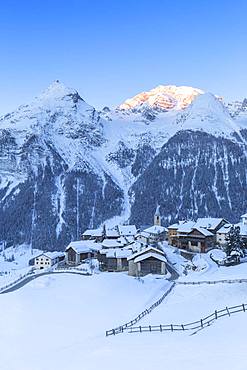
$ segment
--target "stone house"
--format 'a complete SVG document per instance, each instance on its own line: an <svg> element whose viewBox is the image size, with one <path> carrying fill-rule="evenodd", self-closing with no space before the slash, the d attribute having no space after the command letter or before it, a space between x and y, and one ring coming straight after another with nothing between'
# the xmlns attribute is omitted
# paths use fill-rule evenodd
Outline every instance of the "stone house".
<svg viewBox="0 0 247 370"><path fill-rule="evenodd" d="M65 256L63 252L46 252L42 254L35 257L34 260L34 267L37 269L44 269L52 267L54 265L59 262L63 261Z"/></svg>

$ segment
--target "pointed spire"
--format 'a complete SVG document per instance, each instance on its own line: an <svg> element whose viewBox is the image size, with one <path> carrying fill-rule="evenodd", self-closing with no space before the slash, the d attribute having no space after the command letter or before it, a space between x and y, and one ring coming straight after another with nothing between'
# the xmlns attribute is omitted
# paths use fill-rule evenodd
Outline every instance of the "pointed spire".
<svg viewBox="0 0 247 370"><path fill-rule="evenodd" d="M160 211L160 207L158 204L154 215L154 225L161 226L161 220Z"/></svg>
<svg viewBox="0 0 247 370"><path fill-rule="evenodd" d="M155 213L156 216L160 216L160 205L157 205Z"/></svg>

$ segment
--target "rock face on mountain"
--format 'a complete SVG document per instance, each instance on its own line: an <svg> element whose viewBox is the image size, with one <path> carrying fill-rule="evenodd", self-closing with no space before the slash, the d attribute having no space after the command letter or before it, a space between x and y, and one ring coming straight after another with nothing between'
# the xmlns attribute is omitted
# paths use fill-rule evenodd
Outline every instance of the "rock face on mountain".
<svg viewBox="0 0 247 370"><path fill-rule="evenodd" d="M133 185L130 191L134 193L134 202L132 206L131 221L138 224L150 224L155 208L159 203L164 225L179 219L194 219L205 216L222 217L235 222L239 221L239 215L245 212L247 208L247 159L246 154L247 146L221 137L216 137L200 131L180 131L167 142L143 174Z"/></svg>
<svg viewBox="0 0 247 370"><path fill-rule="evenodd" d="M66 87L60 81L56 81L30 104L20 107L15 111L0 118L0 240L8 245L28 243L37 248L49 250L63 249L69 241L78 239L86 228L98 227L105 222L112 226L117 222L134 222L139 226L152 223L153 213L159 203L164 225L182 218L194 218L198 216L221 216L233 221L238 220L240 214L247 211L247 172L247 117L246 102L229 105L230 109L212 94L205 94L201 90L187 87L162 86L127 101L114 111L104 107L103 112L98 112L81 98L77 91Z"/></svg>

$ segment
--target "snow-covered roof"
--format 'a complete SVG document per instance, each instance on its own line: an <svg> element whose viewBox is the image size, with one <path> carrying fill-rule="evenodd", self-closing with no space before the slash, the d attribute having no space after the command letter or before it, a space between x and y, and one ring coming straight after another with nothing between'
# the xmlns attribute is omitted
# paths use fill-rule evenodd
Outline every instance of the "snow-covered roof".
<svg viewBox="0 0 247 370"><path fill-rule="evenodd" d="M81 235L86 236L93 236L97 237L98 236L102 236L102 229L89 229L87 230Z"/></svg>
<svg viewBox="0 0 247 370"><path fill-rule="evenodd" d="M179 225L178 223L175 223L169 226L168 225L168 229L178 229Z"/></svg>
<svg viewBox="0 0 247 370"><path fill-rule="evenodd" d="M179 226L177 230L180 233L187 233L191 232L195 224L195 222L193 221L188 221L186 222L185 222L179 225Z"/></svg>
<svg viewBox="0 0 247 370"><path fill-rule="evenodd" d="M178 222L173 224L169 226L168 225L168 229L178 229L180 226L181 225L186 223L190 221L183 220L182 220L178 221Z"/></svg>
<svg viewBox="0 0 247 370"><path fill-rule="evenodd" d="M210 218L198 218L196 223L195 223L194 227L199 227L206 228L212 230L213 230L225 219L221 218L214 218L208 217Z"/></svg>
<svg viewBox="0 0 247 370"><path fill-rule="evenodd" d="M163 251L160 250L152 246L147 247L141 248L136 252L134 253L129 257L128 256L128 260L134 259L135 258L140 255L150 252L152 252L157 253L162 255L164 254Z"/></svg>
<svg viewBox="0 0 247 370"><path fill-rule="evenodd" d="M111 249L106 252L106 257L109 258L125 258L129 257L132 253L131 251L127 249L115 248L116 249Z"/></svg>
<svg viewBox="0 0 247 370"><path fill-rule="evenodd" d="M115 239L104 239L104 240L101 244L103 248L114 248L122 246L123 244L119 241Z"/></svg>
<svg viewBox="0 0 247 370"><path fill-rule="evenodd" d="M133 253L137 253L135 252L140 251L141 248L143 248L141 243L140 243L136 241L135 242L128 245L123 248L125 249L129 249L133 251Z"/></svg>
<svg viewBox="0 0 247 370"><path fill-rule="evenodd" d="M89 240L83 240L79 241L74 241L69 244L66 249L66 252L69 248L73 248L74 249L76 253L87 253L93 251L97 251L101 249L101 245L98 243L93 242L95 241Z"/></svg>
<svg viewBox="0 0 247 370"><path fill-rule="evenodd" d="M222 234L227 234L229 231L232 225L233 224L226 224L222 226L217 232L217 233Z"/></svg>
<svg viewBox="0 0 247 370"><path fill-rule="evenodd" d="M200 227L193 227L192 231L191 232L194 230L196 230L205 236L213 236L215 235L208 230L204 228Z"/></svg>
<svg viewBox="0 0 247 370"><path fill-rule="evenodd" d="M115 229L107 229L106 232L106 237L118 237L119 235L118 231Z"/></svg>
<svg viewBox="0 0 247 370"><path fill-rule="evenodd" d="M152 226L144 230L143 232L150 234L153 234L158 235L166 231L165 227L157 225L153 225L155 226Z"/></svg>
<svg viewBox="0 0 247 370"><path fill-rule="evenodd" d="M137 231L137 230L135 225L120 225L118 226L119 234L121 235L128 236L132 236L136 235Z"/></svg>
<svg viewBox="0 0 247 370"><path fill-rule="evenodd" d="M194 221L179 221L179 223L175 224L169 226L168 229L176 229L180 233L188 233L192 231L192 229L202 229L200 228L211 230L213 230L225 219L221 218L198 218L196 222Z"/></svg>
<svg viewBox="0 0 247 370"><path fill-rule="evenodd" d="M157 253L149 252L150 253L146 253L139 256L134 259L134 263L136 263L149 258L152 257L159 260L163 262L167 262L166 257L162 255Z"/></svg>
<svg viewBox="0 0 247 370"><path fill-rule="evenodd" d="M41 254L40 254L34 258L38 258L44 256L51 259L51 260L55 259L59 257L63 257L64 255L64 253L62 252L55 251L53 252L45 252Z"/></svg>
<svg viewBox="0 0 247 370"><path fill-rule="evenodd" d="M134 241L134 236L125 236L125 240L126 239L128 243L133 243Z"/></svg>
<svg viewBox="0 0 247 370"><path fill-rule="evenodd" d="M147 232L143 231L139 232L141 233L136 234L135 238L136 237L137 238L141 236L147 238L151 235Z"/></svg>

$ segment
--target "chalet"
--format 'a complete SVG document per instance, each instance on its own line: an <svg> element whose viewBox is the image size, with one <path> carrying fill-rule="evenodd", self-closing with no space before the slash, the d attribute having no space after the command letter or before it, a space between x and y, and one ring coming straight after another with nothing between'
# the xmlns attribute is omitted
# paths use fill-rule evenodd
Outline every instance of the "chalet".
<svg viewBox="0 0 247 370"><path fill-rule="evenodd" d="M146 247L138 251L127 258L129 265L129 272L128 272L130 276L143 276L149 274L159 274L163 275L166 274L166 263L167 261L163 252L155 247Z"/></svg>
<svg viewBox="0 0 247 370"><path fill-rule="evenodd" d="M184 234L190 232L195 223L194 221L180 221L177 223L173 224L168 227L168 242L170 245L177 246L178 242L178 237L181 231Z"/></svg>
<svg viewBox="0 0 247 370"><path fill-rule="evenodd" d="M110 272L117 271L128 271L128 264L127 257L129 257L132 253L132 251L128 249L114 248L112 249L102 249L99 254L98 259L100 264L100 268L101 270Z"/></svg>
<svg viewBox="0 0 247 370"><path fill-rule="evenodd" d="M44 269L52 267L52 266L61 261L64 260L64 256L65 257L63 252L46 252L42 254L37 256L34 260L34 264L35 268L40 269Z"/></svg>
<svg viewBox="0 0 247 370"><path fill-rule="evenodd" d="M217 238L217 231L221 229L228 222L222 218L198 218L197 222L191 221L181 221L168 227L168 240L170 245L176 246L176 247L194 252L206 252L216 244Z"/></svg>
<svg viewBox="0 0 247 370"><path fill-rule="evenodd" d="M100 249L101 249L101 245L92 240L84 240L80 241L77 241L71 242L65 250L65 258L66 264L71 265L78 265L83 261L89 258L93 258L96 257Z"/></svg>
<svg viewBox="0 0 247 370"><path fill-rule="evenodd" d="M213 248L215 243L215 237L213 233L206 229L198 227L193 227L191 231L185 234L180 233L179 235L178 242L178 247L189 251L194 252L204 253Z"/></svg>
<svg viewBox="0 0 247 370"><path fill-rule="evenodd" d="M216 236L216 240L218 245L223 246L226 244L226 239L231 227L233 226L235 227L239 227L240 229L240 236L242 240L246 241L247 239L247 214L245 214L241 216L241 219L239 223L235 224L229 224L229 223L224 225L217 231Z"/></svg>

